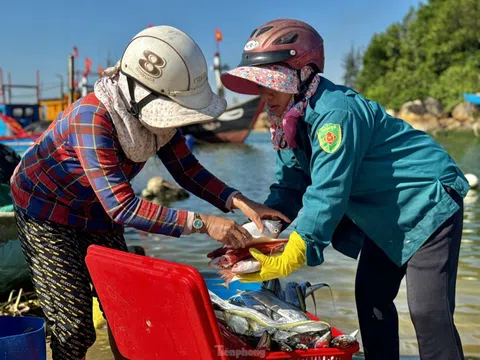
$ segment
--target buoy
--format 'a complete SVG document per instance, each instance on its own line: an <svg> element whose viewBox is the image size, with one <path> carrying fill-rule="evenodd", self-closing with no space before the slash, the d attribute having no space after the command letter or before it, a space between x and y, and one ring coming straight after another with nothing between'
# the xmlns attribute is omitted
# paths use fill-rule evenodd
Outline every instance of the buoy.
<svg viewBox="0 0 480 360"><path fill-rule="evenodd" d="M478 177L476 175L472 174L468 173L470 174L465 174L465 176L472 190L477 188L478 186Z"/></svg>

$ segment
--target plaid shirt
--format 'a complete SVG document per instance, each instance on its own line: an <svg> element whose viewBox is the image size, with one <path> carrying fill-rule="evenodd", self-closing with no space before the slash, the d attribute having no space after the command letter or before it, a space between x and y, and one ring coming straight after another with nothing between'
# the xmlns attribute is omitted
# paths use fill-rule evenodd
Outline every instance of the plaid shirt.
<svg viewBox="0 0 480 360"><path fill-rule="evenodd" d="M115 129L106 109L92 93L72 104L60 115L26 152L11 179L11 190L15 205L32 217L47 220L61 224L96 231L115 229L122 231L124 224L145 231L179 237L183 232L187 218L188 211L171 209L157 205L139 198L135 194L129 182L140 172L146 162L136 163L128 159L121 148ZM203 168L188 148L182 133L178 131L169 143L162 147L157 154L179 185L225 212L229 212L226 206L229 196L236 190L229 187Z"/></svg>

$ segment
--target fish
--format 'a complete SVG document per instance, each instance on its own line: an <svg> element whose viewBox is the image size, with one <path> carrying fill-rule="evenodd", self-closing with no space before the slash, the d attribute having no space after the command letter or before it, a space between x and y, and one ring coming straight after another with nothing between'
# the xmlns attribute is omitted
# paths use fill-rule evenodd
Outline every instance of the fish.
<svg viewBox="0 0 480 360"><path fill-rule="evenodd" d="M243 225L242 226L249 232L252 237L253 238L248 241L247 245L255 245L263 243L275 242L280 234L281 233L282 225L281 221L273 220L262 220L264 227L263 233L261 233L254 222L250 222ZM225 245L226 248L231 248L231 245Z"/></svg>
<svg viewBox="0 0 480 360"><path fill-rule="evenodd" d="M331 347L343 349L350 347L357 343L356 337L359 331L357 330L349 334L343 334L336 337L331 340L330 345Z"/></svg>
<svg viewBox="0 0 480 360"><path fill-rule="evenodd" d="M270 351L271 349L271 343L272 341L271 336L267 330L265 330L259 340L255 348L257 350L263 350Z"/></svg>
<svg viewBox="0 0 480 360"><path fill-rule="evenodd" d="M217 285L226 287L228 289L230 283L239 280L238 274L254 273L261 269L261 264L256 260L252 258L252 259L243 260L237 263L230 269L223 269L218 271L218 273L225 282Z"/></svg>
<svg viewBox="0 0 480 360"><path fill-rule="evenodd" d="M296 333L291 330L286 331L282 330L278 330L271 335L272 347L276 348L280 348L285 345L292 349L300 349L307 350L305 349L328 347L331 336L331 330L321 331L313 331L300 333Z"/></svg>
<svg viewBox="0 0 480 360"><path fill-rule="evenodd" d="M231 268L230 271L234 274L242 274L258 272L261 268L261 266L260 262L252 258L252 259L243 260L234 264Z"/></svg>
<svg viewBox="0 0 480 360"><path fill-rule="evenodd" d="M255 323L260 326L265 327L272 327L278 329L285 330L297 327L303 325L310 325L314 328L317 327L328 326L328 324L322 321L308 320L293 321L285 318L275 321L256 310L245 307L241 307L233 304L226 300L221 299L218 295L209 290L208 291L212 302L218 309L228 313L239 315L247 319L248 323Z"/></svg>
<svg viewBox="0 0 480 360"><path fill-rule="evenodd" d="M221 268L229 268L231 267L240 261L245 259L252 258L252 256L248 250L253 247L262 253L270 255L283 250L284 245L288 240L274 242L266 244L253 245L247 248L240 249L230 250L224 254L214 258L209 262L208 266L214 268L220 269Z"/></svg>
<svg viewBox="0 0 480 360"><path fill-rule="evenodd" d="M327 322L311 320L305 313L275 296L271 290L264 288L260 290L245 291L224 301L211 292L211 300L214 305L217 318L221 321L226 322L228 327L243 340L252 347L258 349L290 352L296 349L324 348L329 346L332 338L330 326ZM223 315L218 313L223 311ZM344 338L339 338L337 342Z"/></svg>
<svg viewBox="0 0 480 360"><path fill-rule="evenodd" d="M296 308L275 296L273 292L263 289L259 290L254 290L235 295L229 298L230 302L238 304L241 306L250 307L254 305L262 305L272 311L276 318L272 318L275 320L279 318L283 318L294 321L306 320L310 319L304 312L297 308Z"/></svg>
<svg viewBox="0 0 480 360"><path fill-rule="evenodd" d="M332 338L332 336L331 331L329 331L315 341L313 348L327 348L330 346L330 342Z"/></svg>
<svg viewBox="0 0 480 360"><path fill-rule="evenodd" d="M233 249L225 247L221 247L207 254L207 258L214 259L221 258L217 260L222 267L227 267L232 265L237 262L246 258L251 257L250 251L249 250L253 247L264 254L268 254L273 252L280 251L284 245L288 242L288 239L280 239L267 243L255 244L251 244L244 248Z"/></svg>
<svg viewBox="0 0 480 360"><path fill-rule="evenodd" d="M219 263L221 257L216 257L209 261L208 265L210 268L219 269L223 269L223 268Z"/></svg>
<svg viewBox="0 0 480 360"><path fill-rule="evenodd" d="M278 220L261 220L264 227L263 233L261 233L257 226L254 222L250 222L242 225L242 227L246 229L253 237L260 237L264 236L272 238L276 238L281 232L282 226L282 222Z"/></svg>
<svg viewBox="0 0 480 360"><path fill-rule="evenodd" d="M224 320L229 328L236 333L239 334L243 335L248 333L250 328L249 321L248 323L247 319L239 315L229 313L225 313L223 316Z"/></svg>
<svg viewBox="0 0 480 360"><path fill-rule="evenodd" d="M291 347L283 342L279 342L280 347L280 351L285 352L291 352L294 350Z"/></svg>
<svg viewBox="0 0 480 360"><path fill-rule="evenodd" d="M242 260L237 263L230 269L223 269L218 271L218 273L225 283L215 284L217 286L222 286L228 289L231 282L239 281L239 277L236 275L242 274L253 273L257 272L261 270L261 263L256 260L252 257L250 259ZM273 257L281 255L281 252L276 252L269 255Z"/></svg>

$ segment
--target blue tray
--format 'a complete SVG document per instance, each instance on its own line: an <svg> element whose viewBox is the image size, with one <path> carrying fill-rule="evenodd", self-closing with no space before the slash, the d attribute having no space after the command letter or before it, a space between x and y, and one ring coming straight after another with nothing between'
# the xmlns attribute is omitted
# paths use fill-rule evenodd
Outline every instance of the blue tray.
<svg viewBox="0 0 480 360"><path fill-rule="evenodd" d="M242 283L238 281L233 282L229 285L229 289L227 289L221 285L224 281L223 279L219 278L211 278L209 279L205 279L206 284L208 289L214 293L218 296L223 299L227 299L237 293L237 290L243 291L248 290L260 290L262 283Z"/></svg>

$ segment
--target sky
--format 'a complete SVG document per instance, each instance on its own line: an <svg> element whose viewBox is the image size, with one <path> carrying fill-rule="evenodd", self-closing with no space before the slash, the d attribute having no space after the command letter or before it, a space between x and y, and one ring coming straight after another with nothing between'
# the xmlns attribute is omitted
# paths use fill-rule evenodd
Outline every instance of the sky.
<svg viewBox="0 0 480 360"><path fill-rule="evenodd" d="M179 28L191 36L202 49L209 67L209 81L216 93L216 86L214 74L211 68L216 47L215 28L219 28L224 38L219 45L221 61L232 68L238 64L244 45L253 29L270 20L281 18L293 18L309 23L323 36L325 47L325 63L324 76L336 83L342 83L343 71L342 62L351 47L365 49L375 33L383 32L391 24L402 20L411 6L418 8L419 0L308 0L296 1L246 0L240 1L222 0L177 0L173 1L151 0L83 0L76 3L62 0L6 0L2 6L2 30L0 34L0 66L3 70L3 82L7 82L7 72L11 73L12 83L34 85L36 81L36 71L40 70L41 98L50 98L60 96L60 75L67 84L68 58L75 45L79 52L75 67L83 72L86 56L92 60L92 71L96 72L99 65L105 68L108 56L115 64L119 59L125 47L134 35L150 25L169 25ZM13 90L13 102L34 101L35 90ZM227 91L226 98L230 105L235 95L240 102L246 98ZM89 76L89 84L93 84L97 77Z"/></svg>

